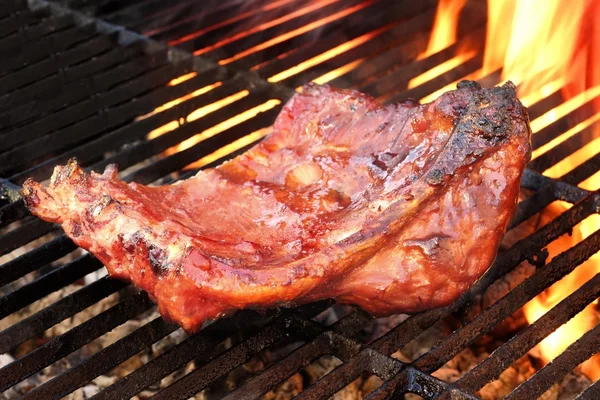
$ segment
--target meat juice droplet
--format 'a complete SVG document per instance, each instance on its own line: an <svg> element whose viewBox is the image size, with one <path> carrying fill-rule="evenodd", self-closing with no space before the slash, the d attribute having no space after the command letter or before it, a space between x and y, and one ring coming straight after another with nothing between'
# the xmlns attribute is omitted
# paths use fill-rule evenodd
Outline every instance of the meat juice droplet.
<svg viewBox="0 0 600 400"><path fill-rule="evenodd" d="M430 125L430 121L425 119L416 119L411 122L411 128L413 132L418 133L424 132L428 130Z"/></svg>
<svg viewBox="0 0 600 400"><path fill-rule="evenodd" d="M203 271L210 271L211 269L211 264L209 259L203 255L196 251L192 250L188 258L189 262L195 267Z"/></svg>

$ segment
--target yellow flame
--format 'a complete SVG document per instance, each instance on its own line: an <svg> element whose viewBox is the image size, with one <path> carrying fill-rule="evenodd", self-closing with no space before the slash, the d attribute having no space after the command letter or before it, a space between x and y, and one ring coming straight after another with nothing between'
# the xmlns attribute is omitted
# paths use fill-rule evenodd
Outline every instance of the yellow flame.
<svg viewBox="0 0 600 400"><path fill-rule="evenodd" d="M535 133L548 126L558 119L577 109L587 102L600 95L600 84L598 86L588 89L581 93L564 102L558 106L532 121L531 124L532 131Z"/></svg>
<svg viewBox="0 0 600 400"><path fill-rule="evenodd" d="M166 150L166 154L173 154L187 149L202 141L203 141L232 127L248 120L254 117L258 114L269 110L282 102L277 99L272 99L258 106L254 107L224 121L204 131L189 138L175 146L172 147ZM209 109L203 111L204 115L234 101L231 95L227 103L221 103L218 107ZM248 94L246 90L243 96L237 96L238 99Z"/></svg>
<svg viewBox="0 0 600 400"><path fill-rule="evenodd" d="M359 10L368 6L373 0L369 0L362 3L313 22L278 36L270 40L261 43L237 54L229 58L220 60L218 64L225 65L251 54L255 53L259 51L304 33L317 28L335 20L342 18ZM194 52L194 55L203 54L201 53L205 52L203 48L201 51ZM334 1L328 0L326 4L332 3Z"/></svg>
<svg viewBox="0 0 600 400"><path fill-rule="evenodd" d="M438 4L434 21L434 25L426 51L418 57L421 58L434 54L450 46L456 42L457 38L457 30L459 15L467 0L440 0Z"/></svg>
<svg viewBox="0 0 600 400"><path fill-rule="evenodd" d="M220 148L214 152L202 158L197 161L186 166L184 169L196 169L201 168L242 148L260 139L270 133L272 129L270 126L256 131L249 134Z"/></svg>
<svg viewBox="0 0 600 400"><path fill-rule="evenodd" d="M138 120L144 119L161 112L165 110L173 107L187 100L201 95L215 88L220 86L223 82L217 82L213 84L206 86L186 95L166 103L158 107L151 112L142 116L138 117Z"/></svg>
<svg viewBox="0 0 600 400"><path fill-rule="evenodd" d="M477 53L474 51L471 51L458 55L440 64L410 80L408 84L408 88L410 89L421 85L440 76L449 71L459 66L475 57Z"/></svg>
<svg viewBox="0 0 600 400"><path fill-rule="evenodd" d="M388 27L384 27L372 32L360 36L354 39L337 46L325 52L307 60L291 68L281 72L268 78L268 82L278 82L288 78L323 62L349 50L370 40L386 29Z"/></svg>
<svg viewBox="0 0 600 400"><path fill-rule="evenodd" d="M196 72L190 72L190 73L183 75L177 78L171 80L168 84L168 86L175 86L192 78L198 75L197 74Z"/></svg>

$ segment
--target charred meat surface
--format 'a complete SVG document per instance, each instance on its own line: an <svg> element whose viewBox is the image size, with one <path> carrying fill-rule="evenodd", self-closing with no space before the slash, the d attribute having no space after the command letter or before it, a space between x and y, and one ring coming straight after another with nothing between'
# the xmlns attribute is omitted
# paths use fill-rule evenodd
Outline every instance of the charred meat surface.
<svg viewBox="0 0 600 400"><path fill-rule="evenodd" d="M161 314L190 331L197 330L204 321L231 313L237 309L299 304L326 298L357 305L377 315L417 311L449 304L476 281L493 261L502 236L516 206L521 174L530 157L530 130L526 110L517 99L513 83L485 90L473 82L461 82L456 89L423 106L411 101L383 107L373 98L359 92L309 84L286 104L274 124L272 134L248 152L214 169L202 171L192 178L169 186L150 187L118 180L116 166L108 166L102 175L84 173L75 160L56 168L48 189L29 179L23 186L24 199L32 213L47 221L59 223L74 242L100 259L114 278L129 280L149 293L158 304Z"/></svg>

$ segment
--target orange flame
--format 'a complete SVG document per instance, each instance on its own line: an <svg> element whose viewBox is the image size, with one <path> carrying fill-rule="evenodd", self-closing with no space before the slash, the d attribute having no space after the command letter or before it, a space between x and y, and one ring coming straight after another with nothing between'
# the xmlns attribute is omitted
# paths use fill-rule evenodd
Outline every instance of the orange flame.
<svg viewBox="0 0 600 400"><path fill-rule="evenodd" d="M598 17L598 5L589 0L578 0L570 2L559 0L544 1L542 6L537 2L518 0L488 0L488 26L483 71L484 75L502 68L502 78L511 80L519 85L519 93L525 105L529 106L561 89L566 101L532 121L531 126L534 134L575 110L600 95L599 68L594 68L593 53L597 51L591 41L599 35L592 35L594 28L593 19ZM523 311L528 322L532 323L600 271L600 252L524 306ZM547 362L553 359L600 321L594 305L590 305L544 340L537 347L542 358ZM594 214L578 224L571 235L565 235L548 245L549 259L567 250L600 228L600 215ZM558 179L600 151L600 137L546 170L543 174ZM600 116L594 115L533 152L533 158L538 157L599 120ZM595 357L582 364L582 369L593 381L600 377L600 357ZM572 205L556 201L545 210L545 215L557 216ZM589 190L600 190L600 175L596 174L582 184Z"/></svg>
<svg viewBox="0 0 600 400"><path fill-rule="evenodd" d="M467 0L441 0L438 4L438 6L430 39L427 49L420 57L422 57L437 53L455 43L457 39L457 30L459 15Z"/></svg>
<svg viewBox="0 0 600 400"><path fill-rule="evenodd" d="M600 63L600 2L592 0L548 0L541 3L524 0L488 0L488 21L483 68L462 79L478 79L501 69L502 81L510 80L518 85L519 95L526 106L530 106L560 90L566 101L532 121L532 132L536 133L591 101L594 106L600 106L600 69L596 65ZM532 323L600 271L600 252L577 268L569 275L526 304L523 309L528 322ZM600 321L600 317L592 304L540 343L537 348L547 363ZM444 0L439 3L434 28L427 51L420 56L430 55L455 43L459 12L464 5L464 0ZM596 129L595 139L545 171L546 176L560 178L600 152L600 129ZM600 227L600 215L594 214L578 224L571 235L565 235L548 246L550 259L585 239ZM599 121L599 113L583 121L534 151L533 158L538 157ZM464 51L453 58L412 80L409 87L417 86L461 64L469 53ZM600 356L596 356L581 365L582 371L594 380L600 378ZM571 205L561 202L553 202L542 215L546 218L561 214ZM591 191L600 189L600 170L578 186ZM432 101L445 91L455 89L454 82L420 100L424 102Z"/></svg>

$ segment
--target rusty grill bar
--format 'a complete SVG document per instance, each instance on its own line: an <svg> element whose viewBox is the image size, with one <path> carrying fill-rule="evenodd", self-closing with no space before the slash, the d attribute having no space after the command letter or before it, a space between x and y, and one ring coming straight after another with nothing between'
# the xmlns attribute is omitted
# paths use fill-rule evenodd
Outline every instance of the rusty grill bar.
<svg viewBox="0 0 600 400"><path fill-rule="evenodd" d="M163 5L156 0L86 2L78 0L57 2L6 0L0 10L0 187L3 193L0 203L0 254L7 254L27 245L31 248L0 266L0 320L103 267L87 253L57 266L51 265L78 248L54 226L28 215L17 191L25 178L48 179L54 166L76 156L87 169L100 170L110 163L119 163L123 179L143 183L163 183L192 176L194 169L173 175L191 163L269 125L297 86L354 62L330 82L338 87L356 87L390 103L410 96L420 98L481 68L481 55L419 86L408 90L409 80L455 55L457 45L415 62L415 58L426 47L435 12L436 1L329 1L321 2L257 0L253 5L262 7L262 20L272 24L264 29L243 33L257 13L243 8L240 0L201 3L182 0ZM414 393L425 398L473 398L475 393L562 324L600 296L600 274L591 279L529 327L520 332L452 385L430 375L477 339L487 333L537 295L600 250L600 232L596 232L536 271L531 277L409 364L390 356L444 317L463 314L476 295L527 259L533 263L542 256L544 247L592 214L600 212L600 195L575 186L600 169L598 154L556 181L540 173L573 152L598 122L530 162L521 184L534 195L521 202L511 228L528 219L557 199L573 204L572 208L499 255L489 272L468 292L450 306L413 315L372 343L363 343L357 334L373 320L357 308L328 327L313 318L333 305L326 301L294 309L272 310L263 315L248 310L217 321L154 358L94 396L100 400L132 397L194 360L194 370L157 393L153 398L188 398L211 385L270 346L289 339L304 343L230 391L227 399L257 398L323 355L334 355L344 363L298 395L307 399L328 398L365 373L379 376L385 383L367 397L371 400ZM112 294L120 293L119 303L41 345L0 370L0 392L6 390L122 324L154 307L145 293L127 293L128 285L105 277L86 285L0 332L0 355ZM23 398L44 399L65 396L177 330L177 326L156 318L27 393ZM598 325L516 389L509 398L536 397L600 349ZM274 99L281 103L174 154L159 156L171 147L238 114ZM590 101L533 135L535 149L593 114ZM364 35L372 35L360 43L278 80L277 74ZM475 11L460 36L479 45L486 19ZM185 121L191 112L245 90L248 94L195 120ZM563 102L559 91L529 107L532 120ZM215 155L204 167L214 165L241 152L261 138L256 136L226 154ZM153 114L156 108L213 84L214 88ZM175 120L180 124L168 133L147 141L147 133ZM4 291L16 281L37 270L38 276L23 286ZM597 398L600 388L597 381L579 396L583 399ZM276 39L314 21L326 21L291 37ZM169 81L194 71L195 77L170 86ZM499 74L481 78L488 86L499 83ZM205 27L207 19L215 27L199 35L188 35ZM49 234L55 235L39 246L29 244ZM273 45L249 51L273 39ZM291 10L304 10L291 17Z"/></svg>

